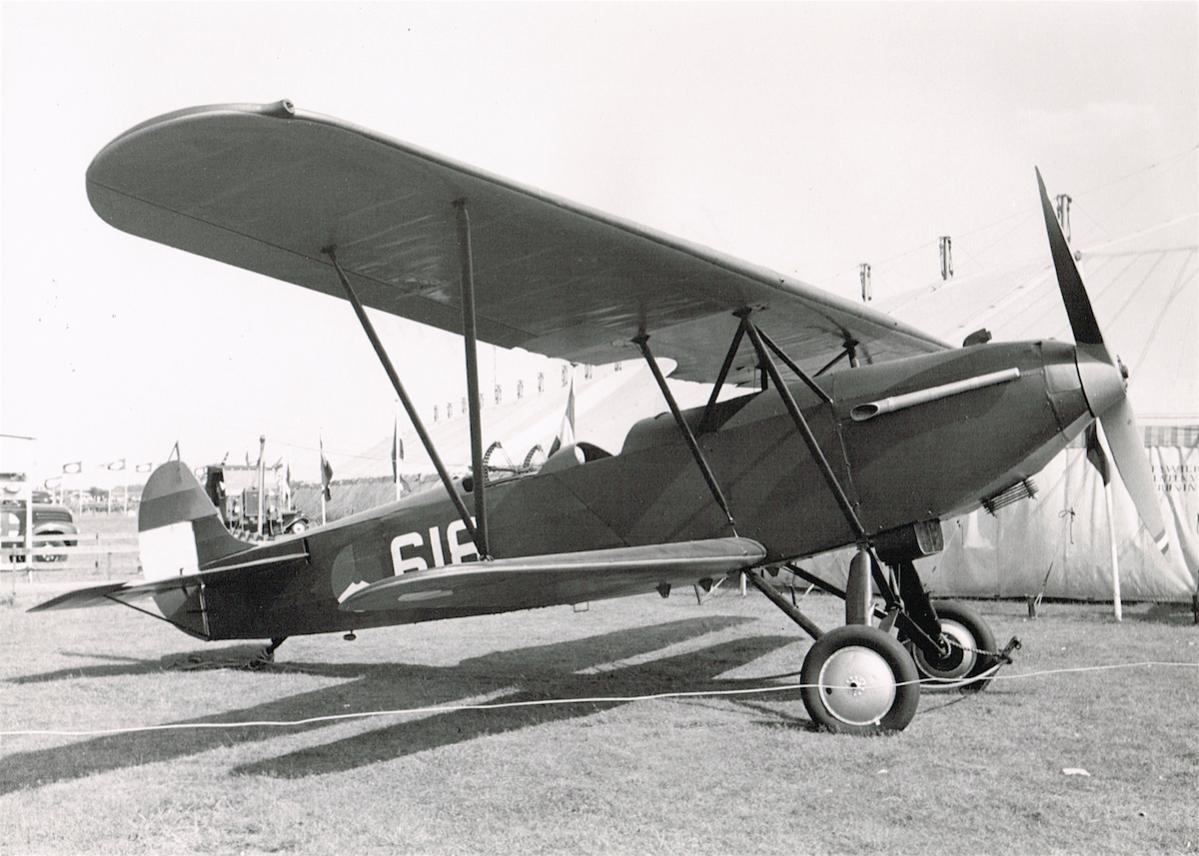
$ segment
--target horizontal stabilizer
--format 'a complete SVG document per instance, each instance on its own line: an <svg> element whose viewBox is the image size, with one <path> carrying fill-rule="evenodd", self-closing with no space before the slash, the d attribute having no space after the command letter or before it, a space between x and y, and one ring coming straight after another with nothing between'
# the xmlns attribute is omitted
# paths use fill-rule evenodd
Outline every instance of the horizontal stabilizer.
<svg viewBox="0 0 1199 856"><path fill-rule="evenodd" d="M689 584L705 578L720 578L734 572L751 568L765 559L766 551L758 542L744 538L726 538L492 560L414 572L388 578L343 595L341 610L357 612L397 610L426 607L497 607L512 604L530 606L574 603L652 591L658 584Z"/></svg>
<svg viewBox="0 0 1199 856"><path fill-rule="evenodd" d="M69 591L30 608L28 612L36 612L63 609L72 609L103 605L114 603L107 596L113 593L126 590L130 587L127 583L120 582L105 584Z"/></svg>
<svg viewBox="0 0 1199 856"><path fill-rule="evenodd" d="M218 584L232 576L277 568L280 564L307 558L307 553L295 551L295 545L287 545L292 549L282 552L275 550L273 555L266 555L256 558L248 556L244 559L217 569L194 574L188 574L142 582L125 582L109 583L70 591L30 608L28 612L83 608L118 603L135 598L198 585L202 582L206 585Z"/></svg>

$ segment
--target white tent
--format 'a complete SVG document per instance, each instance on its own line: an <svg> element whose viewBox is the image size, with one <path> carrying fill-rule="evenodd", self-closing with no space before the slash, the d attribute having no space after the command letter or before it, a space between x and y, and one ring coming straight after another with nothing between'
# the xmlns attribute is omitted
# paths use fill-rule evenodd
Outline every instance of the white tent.
<svg viewBox="0 0 1199 856"><path fill-rule="evenodd" d="M619 371L614 364L592 368L590 379L582 365L574 371L575 440L590 442L613 453L619 452L628 431L636 421L667 410L664 399L645 365L639 361L623 364ZM497 405L488 403L481 410L484 449L498 440L510 462L519 465L536 445L548 452L561 424L570 388L555 381L548 389ZM452 417L424 423L438 452L451 473L464 474L470 470L470 444L469 421L459 407ZM362 453L335 463L335 477L341 479L391 477L391 432ZM399 429L404 455L399 467L401 475L429 475L435 470L404 413L399 414ZM703 404L709 390L697 384L671 382L671 388L682 408Z"/></svg>
<svg viewBox="0 0 1199 856"><path fill-rule="evenodd" d="M1113 478L1113 513L1123 599L1189 600L1199 587L1199 336L1199 246L1192 217L1171 227L1081 252L1079 264L1108 348L1123 359L1130 372L1129 396L1145 430L1146 444L1171 542L1165 558L1154 548L1117 476ZM962 596L1045 596L1110 601L1113 592L1107 517L1100 475L1087 461L1081 442L1075 442L1037 476L1038 496L990 514L982 510L944 525L945 551L918 564L926 581L937 594ZM987 327L998 341L1046 338L1072 341L1051 261L1045 260L927 287L901 297L882 308L955 344L979 327ZM843 580L850 553L843 551L804 562L804 566Z"/></svg>
<svg viewBox="0 0 1199 856"><path fill-rule="evenodd" d="M1129 396L1142 424L1199 424L1199 339L1195 331L1199 316L1199 243L1193 218L1150 233L1080 252L1078 263L1109 351L1120 356L1130 372ZM1072 338L1048 252L1039 260L922 288L879 305L882 309L953 344L960 344L967 335L984 326L999 340L1053 339L1070 342Z"/></svg>

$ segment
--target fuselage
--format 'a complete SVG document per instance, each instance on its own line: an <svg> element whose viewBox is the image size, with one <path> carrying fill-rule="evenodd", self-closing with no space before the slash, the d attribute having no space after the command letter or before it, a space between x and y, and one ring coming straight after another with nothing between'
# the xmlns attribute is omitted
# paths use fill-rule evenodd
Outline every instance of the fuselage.
<svg viewBox="0 0 1199 856"><path fill-rule="evenodd" d="M835 403L826 405L798 380L789 387L866 531L872 535L915 522L947 518L977 507L981 500L1035 474L1092 420L1070 345L1049 341L982 345L833 372L819 380ZM635 424L618 454L586 461L552 458L541 471L485 486L491 553L496 559L739 535L762 543L771 563L822 552L854 542L855 535L775 390L765 390L722 402L698 440L733 514L736 533L714 499L669 412ZM174 619L207 638L254 638L334 631L508 610L509 604L491 608L419 607L367 615L342 612L338 602L346 590L393 576L478 559L478 554L444 489L439 488L258 549L263 557L295 553L299 541L309 558L262 566L235 582L206 588L202 605L196 595L170 597ZM859 421L850 414L858 405L1005 370L1012 379ZM528 591L522 608L577 601L577 591ZM698 432L703 408L683 414Z"/></svg>

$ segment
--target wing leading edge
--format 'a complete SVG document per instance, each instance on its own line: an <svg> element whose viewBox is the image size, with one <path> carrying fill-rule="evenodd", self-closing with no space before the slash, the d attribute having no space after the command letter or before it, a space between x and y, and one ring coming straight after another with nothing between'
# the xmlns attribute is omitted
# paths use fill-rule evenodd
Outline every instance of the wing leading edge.
<svg viewBox="0 0 1199 856"><path fill-rule="evenodd" d="M818 369L852 340L865 360L875 362L945 349L948 345L886 316L759 267L482 172L338 120L295 110L288 101L272 105L225 105L187 109L147 121L115 139L98 154L86 173L90 204L104 220L124 231L341 298L337 277L321 250L331 245L366 306L454 332L461 332L459 251L454 201L465 199L470 213L479 339L505 347L520 347L552 357L597 364L636 356L629 340L643 331L652 335L655 353L676 360L678 379L714 382L736 325L732 312L750 307L758 324L805 369ZM730 382L745 383L754 379L755 363L747 343L733 365Z"/></svg>

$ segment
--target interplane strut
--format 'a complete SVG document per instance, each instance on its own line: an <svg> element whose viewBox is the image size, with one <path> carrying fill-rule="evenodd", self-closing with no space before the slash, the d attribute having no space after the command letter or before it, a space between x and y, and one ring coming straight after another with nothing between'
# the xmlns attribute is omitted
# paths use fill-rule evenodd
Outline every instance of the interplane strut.
<svg viewBox="0 0 1199 856"><path fill-rule="evenodd" d="M321 251L328 257L338 276L349 301L412 423L424 448L435 468L467 531L473 539L477 539L477 530L467 509L426 430L363 306L336 257L336 248L330 245Z"/></svg>
<svg viewBox="0 0 1199 856"><path fill-rule="evenodd" d="M490 558L485 499L486 472L483 459L480 399L478 380L477 337L474 291L474 272L470 218L466 199L458 199L453 203L457 213L458 237L461 272L461 291L467 388L468 392L474 500L476 519L475 544L482 560Z"/></svg>

